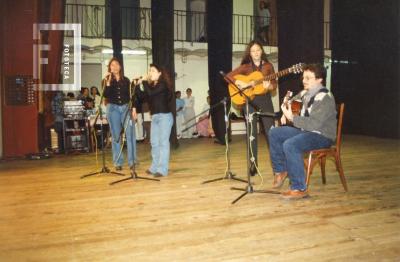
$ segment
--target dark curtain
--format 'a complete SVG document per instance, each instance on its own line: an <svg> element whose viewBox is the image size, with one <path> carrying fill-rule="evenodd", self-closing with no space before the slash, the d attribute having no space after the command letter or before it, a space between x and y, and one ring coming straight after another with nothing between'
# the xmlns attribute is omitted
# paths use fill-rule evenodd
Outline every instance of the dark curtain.
<svg viewBox="0 0 400 262"><path fill-rule="evenodd" d="M399 75L399 42L399 10L400 2L396 0L377 1L369 0L355 0L349 1L337 0L332 2L332 27L332 89L337 101L345 103L346 107L344 115L344 121L343 132L357 134L394 138L400 138L399 117L399 90L400 86Z"/></svg>
<svg viewBox="0 0 400 262"><path fill-rule="evenodd" d="M319 0L277 0L278 24L278 46L279 50L278 54L279 66L279 70L287 68L294 64L301 62L306 63L314 62L315 63L323 63L324 54L323 43L323 1ZM280 102L288 90L290 90L296 93L303 89L300 79L300 75L289 75L279 80Z"/></svg>
<svg viewBox="0 0 400 262"><path fill-rule="evenodd" d="M174 48L174 0L152 0L151 3L152 31L152 48L153 62L165 68L168 72L171 78L173 85L173 93L175 90L175 83ZM171 134L170 139L171 142L174 147L178 147L178 141L176 135L176 122L174 117L174 123ZM176 108L175 99L172 99L170 106L175 117L176 115Z"/></svg>
<svg viewBox="0 0 400 262"><path fill-rule="evenodd" d="M113 56L117 58L121 61L123 67L123 56L121 52L122 52L122 33L121 29L122 25L121 21L120 2L120 0L114 0L110 2L111 14L111 30L112 40L113 52Z"/></svg>
<svg viewBox="0 0 400 262"><path fill-rule="evenodd" d="M220 0L216 1L207 1L206 5L207 23L208 59L208 67L209 87L211 102L211 106L219 102L225 97L229 97L227 86L227 84L219 73L221 71L226 72L230 72L232 68L232 21L233 5L232 0ZM224 143L225 130L224 109L222 105L216 107L211 112L213 128L217 139L222 143Z"/></svg>
<svg viewBox="0 0 400 262"><path fill-rule="evenodd" d="M123 39L138 39L140 35L140 0L120 0L121 14L120 13L122 23L121 26L121 33ZM111 5L114 0L106 0L105 2L106 6L105 11L105 38L112 38L111 21Z"/></svg>
<svg viewBox="0 0 400 262"><path fill-rule="evenodd" d="M51 47L51 51L47 53L49 64L43 67L42 75L43 83L61 83L61 70L64 35L64 31L51 30L47 31L43 31L42 40L42 44L48 43ZM54 120L51 110L51 102L54 92L46 92L40 91L39 114L38 132L39 150L42 150L50 146L50 128L53 124ZM39 23L64 23L65 11L65 0L41 0L39 3Z"/></svg>

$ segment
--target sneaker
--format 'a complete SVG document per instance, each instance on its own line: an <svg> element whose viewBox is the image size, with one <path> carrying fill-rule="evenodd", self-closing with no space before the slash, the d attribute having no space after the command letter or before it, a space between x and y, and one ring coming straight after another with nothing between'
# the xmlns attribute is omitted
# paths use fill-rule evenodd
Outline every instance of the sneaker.
<svg viewBox="0 0 400 262"><path fill-rule="evenodd" d="M148 169L144 172L149 175L153 175L153 173Z"/></svg>

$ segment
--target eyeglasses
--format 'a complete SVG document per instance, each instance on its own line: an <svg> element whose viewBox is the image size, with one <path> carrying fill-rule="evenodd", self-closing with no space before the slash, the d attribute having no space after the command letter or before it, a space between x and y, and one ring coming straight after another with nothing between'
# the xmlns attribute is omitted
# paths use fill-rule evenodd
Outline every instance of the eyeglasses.
<svg viewBox="0 0 400 262"><path fill-rule="evenodd" d="M305 81L311 80L317 78L314 76L310 76L312 77L306 76L305 77L303 76L300 78L303 80L307 80Z"/></svg>

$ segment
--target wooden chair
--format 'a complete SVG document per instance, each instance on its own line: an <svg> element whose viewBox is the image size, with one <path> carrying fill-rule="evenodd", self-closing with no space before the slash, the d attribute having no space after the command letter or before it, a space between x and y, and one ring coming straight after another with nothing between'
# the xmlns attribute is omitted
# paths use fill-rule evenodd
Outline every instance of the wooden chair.
<svg viewBox="0 0 400 262"><path fill-rule="evenodd" d="M346 180L345 178L341 161L341 152L342 130L342 126L344 110L344 103L338 104L338 119L336 143L329 148L320 149L311 151L307 153L308 155L308 159L305 159L306 177L306 182L307 186L309 185L310 177L312 173L314 166L319 162L321 169L322 180L323 184L326 184L325 169L326 158L330 156L334 158L336 166L336 170L338 171L341 181L345 191L348 191Z"/></svg>

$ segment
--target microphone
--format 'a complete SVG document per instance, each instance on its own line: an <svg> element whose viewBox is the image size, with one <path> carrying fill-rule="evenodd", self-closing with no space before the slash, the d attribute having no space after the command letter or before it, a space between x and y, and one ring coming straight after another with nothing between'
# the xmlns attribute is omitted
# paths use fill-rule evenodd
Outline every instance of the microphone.
<svg viewBox="0 0 400 262"><path fill-rule="evenodd" d="M142 76L137 77L139 78L134 78L131 80L136 81L137 81L143 78Z"/></svg>
<svg viewBox="0 0 400 262"><path fill-rule="evenodd" d="M223 76L224 78L226 75L222 70L218 72L220 73L219 74Z"/></svg>
<svg viewBox="0 0 400 262"><path fill-rule="evenodd" d="M103 79L107 81L113 79L114 78L114 74L111 72L107 72L110 74L108 75Z"/></svg>

